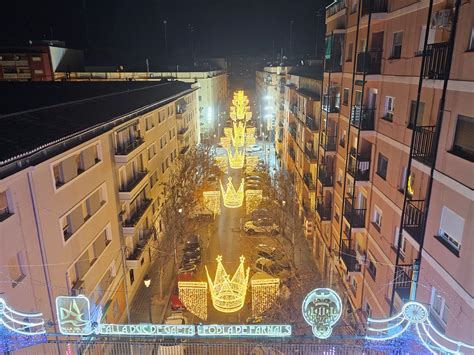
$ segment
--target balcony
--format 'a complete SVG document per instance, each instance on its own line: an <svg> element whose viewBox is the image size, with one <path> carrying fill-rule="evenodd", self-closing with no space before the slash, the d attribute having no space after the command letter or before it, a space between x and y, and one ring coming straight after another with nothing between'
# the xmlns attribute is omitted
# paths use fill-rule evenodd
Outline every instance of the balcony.
<svg viewBox="0 0 474 355"><path fill-rule="evenodd" d="M178 131L177 135L178 133L178 138L183 139L186 134L189 130L189 126L186 126L182 128Z"/></svg>
<svg viewBox="0 0 474 355"><path fill-rule="evenodd" d="M332 16L345 9L346 9L346 1L344 0L340 0L334 2L328 6L326 8L326 18L328 18Z"/></svg>
<svg viewBox="0 0 474 355"><path fill-rule="evenodd" d="M140 206L139 206L136 210L127 220L123 222L123 227L127 228L131 228L135 227L147 210L150 205L151 205L152 201L151 199L144 199Z"/></svg>
<svg viewBox="0 0 474 355"><path fill-rule="evenodd" d="M351 248L351 240L349 239L343 239L342 241L341 252L340 256L346 267L348 272L350 273L355 272L360 272L361 270L361 265L358 263L355 250Z"/></svg>
<svg viewBox="0 0 474 355"><path fill-rule="evenodd" d="M295 152L293 148L289 148L288 153L288 154L291 158L293 161L294 163L296 159L295 158Z"/></svg>
<svg viewBox="0 0 474 355"><path fill-rule="evenodd" d="M154 230L152 229L147 229L143 231L143 235L142 237L138 242L133 251L127 258L126 263L129 268L138 268L141 263L140 262L141 259L145 250L150 239L154 234Z"/></svg>
<svg viewBox="0 0 474 355"><path fill-rule="evenodd" d="M365 226L365 221L366 209L357 209L353 208L352 203L346 198L344 202L344 216L347 220L351 226L351 228L364 228Z"/></svg>
<svg viewBox="0 0 474 355"><path fill-rule="evenodd" d="M125 184L120 187L119 194L119 199L122 200L128 200L132 198L139 190L141 190L143 184L141 184L142 181L146 181L146 177L148 172L145 170L143 171L137 172L134 177L133 177Z"/></svg>
<svg viewBox="0 0 474 355"><path fill-rule="evenodd" d="M425 59L423 70L423 75L425 78L437 80L445 80L447 75L448 53L449 46L448 42L443 42L439 43L428 44L424 53Z"/></svg>
<svg viewBox="0 0 474 355"><path fill-rule="evenodd" d="M136 138L130 141L131 142L118 143L116 148L115 151L115 161L118 163L124 163L129 160L128 159L132 152L133 152L138 148L143 145L145 141L143 137L136 137Z"/></svg>
<svg viewBox="0 0 474 355"><path fill-rule="evenodd" d="M309 191L314 191L315 189L315 185L313 181L312 180L311 174L307 173L305 173L303 177L304 182Z"/></svg>
<svg viewBox="0 0 474 355"><path fill-rule="evenodd" d="M290 124L289 125L288 130L290 134L293 138L294 139L296 140L296 124L292 123Z"/></svg>
<svg viewBox="0 0 474 355"><path fill-rule="evenodd" d="M316 206L316 211L321 221L330 221L331 219L331 206L325 206L321 199L318 199Z"/></svg>
<svg viewBox="0 0 474 355"><path fill-rule="evenodd" d="M327 166L325 165L321 165L319 166L318 175L318 179L321 183L323 187L333 187L333 175L332 171L328 171Z"/></svg>
<svg viewBox="0 0 474 355"><path fill-rule="evenodd" d="M368 74L366 75L375 74L381 74L382 51L366 51L357 54L357 59L356 72L360 74Z"/></svg>
<svg viewBox="0 0 474 355"><path fill-rule="evenodd" d="M324 60L324 71L329 72L342 72L342 55L331 55L331 57Z"/></svg>
<svg viewBox="0 0 474 355"><path fill-rule="evenodd" d="M306 157L311 161L309 162L316 162L317 158L315 152L307 147L306 146L304 152Z"/></svg>
<svg viewBox="0 0 474 355"><path fill-rule="evenodd" d="M318 131L319 129L319 120L317 121L313 118L307 115L306 114L305 123L307 128L308 128L312 131Z"/></svg>
<svg viewBox="0 0 474 355"><path fill-rule="evenodd" d="M329 136L324 132L322 132L321 135L321 147L325 150L331 152L337 151L336 150L336 142L337 136Z"/></svg>
<svg viewBox="0 0 474 355"><path fill-rule="evenodd" d="M190 147L191 146L187 145L185 146L180 150L180 154L183 155L187 153L189 151Z"/></svg>
<svg viewBox="0 0 474 355"><path fill-rule="evenodd" d="M366 158L358 157L352 154L349 155L348 169L348 173L357 181L369 181L370 173L370 159Z"/></svg>
<svg viewBox="0 0 474 355"><path fill-rule="evenodd" d="M410 200L406 202L405 211L403 222L403 227L420 245L423 239L423 231L424 209L424 200Z"/></svg>
<svg viewBox="0 0 474 355"><path fill-rule="evenodd" d="M431 166L434 162L434 145L436 126L415 126L414 132L413 143L413 150L412 154L413 158L429 166Z"/></svg>
<svg viewBox="0 0 474 355"><path fill-rule="evenodd" d="M412 280L405 269L408 267L398 266L397 265L395 273L395 279L394 286L395 292L402 302L403 303L409 301L410 292L411 288Z"/></svg>
<svg viewBox="0 0 474 355"><path fill-rule="evenodd" d="M368 15L370 13L374 14L375 13L384 13L388 12L388 0L363 0L362 7L362 16Z"/></svg>
<svg viewBox="0 0 474 355"><path fill-rule="evenodd" d="M298 111L297 105L295 104L290 104L290 112L295 116L297 115Z"/></svg>
<svg viewBox="0 0 474 355"><path fill-rule="evenodd" d="M340 96L329 95L325 94L327 95L323 95L322 106L322 110L328 113L338 113L340 109Z"/></svg>
<svg viewBox="0 0 474 355"><path fill-rule="evenodd" d="M374 125L375 109L370 109L363 106L353 106L351 112L351 125L363 131L374 130Z"/></svg>

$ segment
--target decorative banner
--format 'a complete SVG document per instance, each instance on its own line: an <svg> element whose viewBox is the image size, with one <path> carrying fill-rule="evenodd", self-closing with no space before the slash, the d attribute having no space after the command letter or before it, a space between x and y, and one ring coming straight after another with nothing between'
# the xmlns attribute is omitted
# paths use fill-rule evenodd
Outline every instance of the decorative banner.
<svg viewBox="0 0 474 355"><path fill-rule="evenodd" d="M240 265L231 280L229 273L227 274L222 264L222 256L218 256L216 259L217 263L217 268L214 281L211 279L206 265L205 267L214 308L219 311L225 313L230 313L238 311L243 307L246 295L250 268L244 269L245 256L240 256Z"/></svg>
<svg viewBox="0 0 474 355"><path fill-rule="evenodd" d="M44 325L45 324L42 313L24 313L16 311L9 307L4 299L0 297L0 324L5 326L8 329L16 333L28 335L38 335L46 333Z"/></svg>
<svg viewBox="0 0 474 355"><path fill-rule="evenodd" d="M220 215L221 211L220 206L220 191L205 191L204 193L203 191L204 206L211 211L214 215L214 218L216 215Z"/></svg>
<svg viewBox="0 0 474 355"><path fill-rule="evenodd" d="M317 288L307 294L302 305L302 311L305 321L312 326L312 331L315 337L322 339L328 338L332 333L333 326L335 325L341 316L342 312L342 302L338 294L330 288Z"/></svg>
<svg viewBox="0 0 474 355"><path fill-rule="evenodd" d="M409 330L409 333L416 333L424 346L433 354L440 352L450 354L459 354L467 352L472 352L474 349L474 345L467 344L447 337L443 334L434 326L429 317L429 313L425 306L418 302L412 301L403 305L401 312L392 317L384 319L376 319L368 318L368 323L366 339L373 341L384 341L399 337ZM372 327L377 325L377 329ZM384 327L381 326L386 323Z"/></svg>
<svg viewBox="0 0 474 355"><path fill-rule="evenodd" d="M92 327L92 323L90 315L90 304L89 299L82 295L78 296L60 296L56 298L56 314L57 312L59 330L62 334L69 335L77 335L90 334L93 332Z"/></svg>
<svg viewBox="0 0 474 355"><path fill-rule="evenodd" d="M262 336L269 337L289 337L292 333L291 325L257 325L197 325L197 334L200 336L227 337L240 337L244 336L251 337L258 337Z"/></svg>
<svg viewBox="0 0 474 355"><path fill-rule="evenodd" d="M278 296L279 292L280 282L280 278L274 278L270 277L266 274L261 272L257 272L251 279L252 305L252 316L256 317L260 315L270 308L274 303Z"/></svg>
<svg viewBox="0 0 474 355"><path fill-rule="evenodd" d="M262 200L262 196L263 192L262 190L246 190L245 193L246 209L246 213L249 214L259 206Z"/></svg>
<svg viewBox="0 0 474 355"><path fill-rule="evenodd" d="M207 318L207 282L195 282L179 281L178 284L179 294L179 298L183 303L188 311L192 313L201 319L206 320Z"/></svg>
<svg viewBox="0 0 474 355"><path fill-rule="evenodd" d="M228 208L237 208L242 206L244 197L244 179L242 179L238 191L236 191L232 182L232 177L228 177L228 181L227 186L225 191L223 187L222 182L220 182L220 187L224 202L224 206Z"/></svg>

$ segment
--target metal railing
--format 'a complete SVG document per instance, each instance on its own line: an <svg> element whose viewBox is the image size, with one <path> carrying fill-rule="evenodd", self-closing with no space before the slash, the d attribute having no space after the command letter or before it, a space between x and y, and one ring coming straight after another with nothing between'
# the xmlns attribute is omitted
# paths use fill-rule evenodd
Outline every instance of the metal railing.
<svg viewBox="0 0 474 355"><path fill-rule="evenodd" d="M374 130L374 125L375 109L370 109L363 106L359 106L353 105L351 112L351 124L360 130Z"/></svg>
<svg viewBox="0 0 474 355"><path fill-rule="evenodd" d="M352 228L363 228L365 227L365 223L366 209L357 209L353 208L352 203L346 198L344 202L344 215L347 220L348 221Z"/></svg>
<svg viewBox="0 0 474 355"><path fill-rule="evenodd" d="M303 175L303 179L305 184L308 188L310 190L314 190L315 188L315 186L310 173L306 173Z"/></svg>
<svg viewBox="0 0 474 355"><path fill-rule="evenodd" d="M321 135L321 143L320 143L322 148L327 151L335 151L336 149L336 144L337 136L335 135L327 135L324 131Z"/></svg>
<svg viewBox="0 0 474 355"><path fill-rule="evenodd" d="M403 223L403 227L420 245L423 238L423 230L424 208L424 200L409 200L406 204L404 218Z"/></svg>
<svg viewBox="0 0 474 355"><path fill-rule="evenodd" d="M317 157L314 151L313 150L306 147L305 146L305 151L304 149L305 155L306 157L311 160L316 160L317 158Z"/></svg>
<svg viewBox="0 0 474 355"><path fill-rule="evenodd" d="M331 219L331 205L327 206L325 206L321 199L318 199L316 206L316 211L318 214L321 220L326 221L332 220Z"/></svg>
<svg viewBox="0 0 474 355"><path fill-rule="evenodd" d="M370 13L384 13L388 11L388 0L363 0L362 7L362 16L366 15Z"/></svg>
<svg viewBox="0 0 474 355"><path fill-rule="evenodd" d="M368 181L370 176L370 159L359 157L357 158L355 155L351 154L349 156L348 169L348 173L357 181Z"/></svg>
<svg viewBox="0 0 474 355"><path fill-rule="evenodd" d="M374 74L380 74L381 72L382 55L382 51L366 51L357 54L356 73Z"/></svg>
<svg viewBox="0 0 474 355"><path fill-rule="evenodd" d="M120 188L119 192L130 192L138 185L140 181L142 181L147 174L148 173L146 169L145 170L137 172L136 175Z"/></svg>
<svg viewBox="0 0 474 355"><path fill-rule="evenodd" d="M295 153L294 149L290 148L289 147L288 153L294 162L296 160L295 157Z"/></svg>
<svg viewBox="0 0 474 355"><path fill-rule="evenodd" d="M348 272L360 272L361 270L361 266L358 262L356 256L356 252L351 246L351 240L349 239L342 239L341 252L340 256L346 266Z"/></svg>
<svg viewBox="0 0 474 355"><path fill-rule="evenodd" d="M340 109L341 99L340 101L340 96L329 95L328 94L324 95L323 94L322 106L322 110L329 113L338 113Z"/></svg>
<svg viewBox="0 0 474 355"><path fill-rule="evenodd" d="M115 151L116 155L127 155L135 149L144 143L144 138L142 137L137 137L129 142L127 142L122 144L118 144Z"/></svg>
<svg viewBox="0 0 474 355"><path fill-rule="evenodd" d="M180 154L185 154L189 151L190 147L191 146L187 145L185 146L181 149Z"/></svg>
<svg viewBox="0 0 474 355"><path fill-rule="evenodd" d="M189 130L189 126L186 126L182 128L178 131L178 135L182 135L181 136L185 134L187 134L185 133Z"/></svg>
<svg viewBox="0 0 474 355"><path fill-rule="evenodd" d="M137 209L127 220L123 222L123 226L126 227L133 227L137 224L140 219L144 214L148 207L151 205L152 201L151 199L144 199L143 201Z"/></svg>
<svg viewBox="0 0 474 355"><path fill-rule="evenodd" d="M415 126L413 133L414 134L413 141L413 149L412 154L413 158L430 166L434 163L434 158L435 154L434 149L434 142L435 138L436 126Z"/></svg>
<svg viewBox="0 0 474 355"><path fill-rule="evenodd" d="M331 4L327 7L326 8L326 18L330 17L336 14L346 8L346 1L344 0L340 0Z"/></svg>
<svg viewBox="0 0 474 355"><path fill-rule="evenodd" d="M306 114L305 122L306 126L311 130L314 131L318 131L319 129L319 119L318 121L311 117L307 115Z"/></svg>
<svg viewBox="0 0 474 355"><path fill-rule="evenodd" d="M423 76L426 78L438 80L444 80L446 77L447 71L449 43L447 42L440 43L427 44L426 51L422 53L425 57L425 61L423 69Z"/></svg>
<svg viewBox="0 0 474 355"><path fill-rule="evenodd" d="M323 187L332 187L333 185L333 172L328 170L326 165L320 165L318 171L318 179L321 183Z"/></svg>
<svg viewBox="0 0 474 355"><path fill-rule="evenodd" d="M393 283L395 291L398 295L402 301L408 301L409 299L412 282L412 279L409 274L412 272L412 266L396 266L394 283Z"/></svg>
<svg viewBox="0 0 474 355"><path fill-rule="evenodd" d="M341 72L342 70L342 54L340 53L338 54L331 54L331 57L324 60L324 70L327 72Z"/></svg>
<svg viewBox="0 0 474 355"><path fill-rule="evenodd" d="M151 237L154 233L154 231L151 227L150 229L145 229L142 236L138 242L135 246L133 252L126 258L129 260L138 260L142 257L143 252L146 248L145 247Z"/></svg>

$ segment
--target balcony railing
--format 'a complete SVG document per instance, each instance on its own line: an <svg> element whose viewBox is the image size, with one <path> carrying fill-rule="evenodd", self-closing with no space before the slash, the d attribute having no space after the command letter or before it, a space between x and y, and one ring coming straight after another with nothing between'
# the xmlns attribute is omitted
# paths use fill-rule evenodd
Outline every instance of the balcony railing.
<svg viewBox="0 0 474 355"><path fill-rule="evenodd" d="M180 150L180 154L185 154L189 151L190 147L191 146L187 145L185 146Z"/></svg>
<svg viewBox="0 0 474 355"><path fill-rule="evenodd" d="M408 271L406 266L396 266L394 286L395 291L398 295L402 301L408 301L409 299L412 281L412 278L408 275L407 271Z"/></svg>
<svg viewBox="0 0 474 355"><path fill-rule="evenodd" d="M144 141L143 137L138 137L132 140L132 141L121 144L118 144L116 148L116 155L127 155L135 149L144 143Z"/></svg>
<svg viewBox="0 0 474 355"><path fill-rule="evenodd" d="M356 71L357 73L374 74L381 74L382 51L366 51L357 54L357 60Z"/></svg>
<svg viewBox="0 0 474 355"><path fill-rule="evenodd" d="M326 165L321 165L319 166L318 175L318 179L321 183L323 187L332 187L333 185L333 172L328 170Z"/></svg>
<svg viewBox="0 0 474 355"><path fill-rule="evenodd" d="M343 261L346 267L348 272L360 272L361 270L361 266L358 262L356 256L356 252L351 246L351 240L347 239L343 239L342 241L341 250L341 258Z"/></svg>
<svg viewBox="0 0 474 355"><path fill-rule="evenodd" d="M294 113L292 114L296 116L298 112L298 109L296 104L290 104L290 112Z"/></svg>
<svg viewBox="0 0 474 355"><path fill-rule="evenodd" d="M145 170L136 173L135 177L134 177L123 186L120 188L120 192L131 192L144 178L147 174L147 171Z"/></svg>
<svg viewBox="0 0 474 355"><path fill-rule="evenodd" d="M291 136L296 140L296 124L289 124L288 130Z"/></svg>
<svg viewBox="0 0 474 355"><path fill-rule="evenodd" d="M315 120L315 119L307 115L306 114L305 122L307 127L312 131L318 131L319 129L319 120Z"/></svg>
<svg viewBox="0 0 474 355"><path fill-rule="evenodd" d="M189 126L186 126L182 128L178 131L178 136L182 136L186 134L189 129Z"/></svg>
<svg viewBox="0 0 474 355"><path fill-rule="evenodd" d="M434 145L436 126L416 126L413 133L414 134L413 143L413 152L412 154L415 159L424 163L430 166L434 163Z"/></svg>
<svg viewBox="0 0 474 355"><path fill-rule="evenodd" d="M388 0L363 0L362 7L362 16L366 15L370 13L384 13L388 11Z"/></svg>
<svg viewBox="0 0 474 355"><path fill-rule="evenodd" d="M291 158L294 162L296 161L295 157L295 153L294 149L290 148L289 147L288 153Z"/></svg>
<svg viewBox="0 0 474 355"><path fill-rule="evenodd" d="M340 100L340 96L327 95L323 95L322 106L322 110L329 113L338 113L340 109L340 104L341 104Z"/></svg>
<svg viewBox="0 0 474 355"><path fill-rule="evenodd" d="M339 0L326 7L326 18L330 17L336 14L346 8L346 1L344 0Z"/></svg>
<svg viewBox="0 0 474 355"><path fill-rule="evenodd" d="M319 216L322 221L327 221L331 220L331 206L325 206L321 199L317 200L316 211L317 212Z"/></svg>
<svg viewBox="0 0 474 355"><path fill-rule="evenodd" d="M315 152L311 149L310 149L307 147L305 147L305 155L308 159L312 160L316 160L317 158Z"/></svg>
<svg viewBox="0 0 474 355"><path fill-rule="evenodd" d="M403 227L420 245L423 238L423 230L424 208L424 200L409 200L406 205L403 223Z"/></svg>
<svg viewBox="0 0 474 355"><path fill-rule="evenodd" d="M132 254L129 255L127 259L130 260L138 260L140 259L142 255L146 245L151 236L155 233L153 229L145 229L143 235L141 238L138 242L133 251Z"/></svg>
<svg viewBox="0 0 474 355"><path fill-rule="evenodd" d="M304 182L308 189L310 190L314 190L315 188L315 186L310 173L305 173L303 177Z"/></svg>
<svg viewBox="0 0 474 355"><path fill-rule="evenodd" d="M351 112L351 124L360 130L374 130L374 125L375 109L369 109L364 106L353 106Z"/></svg>
<svg viewBox="0 0 474 355"><path fill-rule="evenodd" d="M348 173L357 181L368 181L370 173L370 159L359 157L357 159L355 155L350 154L349 156L348 169Z"/></svg>
<svg viewBox="0 0 474 355"><path fill-rule="evenodd" d="M345 199L344 204L344 215L345 217L348 221L352 228L364 228L365 226L365 221L366 209L354 209L351 203L348 199Z"/></svg>
<svg viewBox="0 0 474 355"><path fill-rule="evenodd" d="M428 44L426 50L423 54L426 56L423 71L423 76L430 79L441 80L445 79L447 74L448 52L449 45L447 42L438 43Z"/></svg>
<svg viewBox="0 0 474 355"><path fill-rule="evenodd" d="M342 70L342 54L331 54L331 58L326 58L324 62L324 70L327 72L341 72Z"/></svg>
<svg viewBox="0 0 474 355"><path fill-rule="evenodd" d="M336 149L336 144L337 136L335 135L327 135L324 131L321 135L321 146L324 150L329 151L335 151Z"/></svg>
<svg viewBox="0 0 474 355"><path fill-rule="evenodd" d="M131 217L124 222L123 221L123 226L126 227L134 227L138 222L152 202L152 200L150 199L145 199L137 209L134 214L130 216Z"/></svg>

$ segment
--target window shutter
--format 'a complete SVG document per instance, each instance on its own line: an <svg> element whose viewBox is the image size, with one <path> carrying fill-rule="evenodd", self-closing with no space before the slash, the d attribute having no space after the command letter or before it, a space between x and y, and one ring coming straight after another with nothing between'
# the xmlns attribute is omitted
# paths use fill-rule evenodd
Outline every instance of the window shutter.
<svg viewBox="0 0 474 355"><path fill-rule="evenodd" d="M448 208L447 207L443 207L440 226L440 231L447 233L450 237L454 239L461 245L464 226L464 219Z"/></svg>

